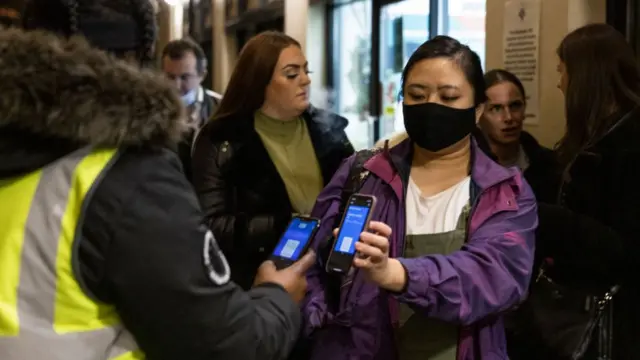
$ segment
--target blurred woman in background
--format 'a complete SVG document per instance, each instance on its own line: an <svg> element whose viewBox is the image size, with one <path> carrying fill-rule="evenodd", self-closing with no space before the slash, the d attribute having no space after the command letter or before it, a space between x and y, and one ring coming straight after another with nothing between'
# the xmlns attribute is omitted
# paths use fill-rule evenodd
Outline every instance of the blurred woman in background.
<svg viewBox="0 0 640 360"><path fill-rule="evenodd" d="M537 239L536 263L556 285L565 288L547 297L550 301L534 302L543 297L544 288L534 283L528 300L518 312L530 312L542 321L537 333L524 333L517 342L510 342L510 356L513 360L528 359L567 359L558 352L559 346L566 348L581 333L574 330L584 325L584 320L595 307L593 299L602 300L611 295L611 302L597 303L604 316L590 337L583 360L610 359L616 360L637 359L640 352L640 288L637 277L640 260L640 206L640 141L640 67L633 50L622 34L607 24L591 24L571 31L557 48L559 80L558 86L565 98L566 131L557 148L562 177L557 206L540 204L540 224ZM527 329L531 321L525 321L521 329ZM538 281L545 281L543 277L537 276Z"/></svg>
<svg viewBox="0 0 640 360"><path fill-rule="evenodd" d="M576 240L569 245L576 258L597 261L591 267L588 261L582 269L574 268L564 274L567 282L582 284L599 291L598 295L615 284L620 284L622 288L613 301L612 315L613 331L592 346L587 359L601 359L613 354L613 360L637 358L640 353L640 310L637 305L640 299L637 277L640 260L640 244L637 240L640 233L640 188L640 141L640 67L633 50L622 34L607 24L591 24L575 30L565 37L558 49L560 81L559 86L565 97L566 132L557 147L563 175L559 201L561 206L572 213L571 237L560 233L558 238L543 240L553 249L554 243L568 245L566 239ZM598 345L607 348L603 342L612 342L613 348L609 355L598 350ZM564 255L571 253L565 245ZM607 333L609 329L599 329L601 333ZM578 279L570 275L581 274ZM583 231L575 232L579 226Z"/></svg>
<svg viewBox="0 0 640 360"><path fill-rule="evenodd" d="M502 69L495 69L486 73L485 77L487 101L479 126L488 142L490 150L498 162L504 166L516 166L521 169L534 192L538 201L554 202L557 195L557 165L553 151L540 145L534 137L523 129L526 110L526 97L525 90L520 80L512 73Z"/></svg>
<svg viewBox="0 0 640 360"><path fill-rule="evenodd" d="M270 31L260 34L249 40L242 51L218 110L213 119L201 131L195 145L193 157L193 182L210 227L230 261L233 281L246 288L251 287L257 268L270 254L293 214L309 214L318 194L329 181L343 160L355 152L344 131L347 125L347 120L334 114L312 107L308 99L310 81L308 63L298 41L284 34Z"/></svg>

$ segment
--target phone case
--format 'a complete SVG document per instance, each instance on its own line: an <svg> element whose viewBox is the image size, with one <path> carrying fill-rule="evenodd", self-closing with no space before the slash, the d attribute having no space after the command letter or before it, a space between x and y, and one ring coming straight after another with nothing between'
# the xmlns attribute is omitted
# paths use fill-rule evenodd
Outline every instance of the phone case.
<svg viewBox="0 0 640 360"><path fill-rule="evenodd" d="M368 225L371 219L372 215L377 203L377 200L375 196L371 195L358 194L354 194L348 199L347 203L348 205L353 197L366 197L372 200L371 204L365 223L366 224L362 231L365 231L368 227ZM338 237L336 236L331 244L331 250L325 266L325 271L330 272L335 272L329 268L330 263L331 265L331 260L334 255L335 249L335 242L338 241ZM349 206L347 205L343 214L338 228L342 228L344 222L347 214L347 210ZM343 269L342 273L347 274L352 266L350 264L348 269ZM358 252L354 252L354 253L351 257L352 260Z"/></svg>

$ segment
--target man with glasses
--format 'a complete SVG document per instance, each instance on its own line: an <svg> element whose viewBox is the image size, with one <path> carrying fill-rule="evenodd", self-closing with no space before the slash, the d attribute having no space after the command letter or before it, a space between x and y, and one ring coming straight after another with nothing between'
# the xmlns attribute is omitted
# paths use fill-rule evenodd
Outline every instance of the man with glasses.
<svg viewBox="0 0 640 360"><path fill-rule="evenodd" d="M162 69L168 78L174 82L190 117L192 129L180 145L178 150L187 178L191 181L191 150L193 142L199 130L213 114L217 108L221 96L213 91L204 88L201 84L207 73L207 59L203 50L197 43L189 39L180 39L169 42L162 51Z"/></svg>

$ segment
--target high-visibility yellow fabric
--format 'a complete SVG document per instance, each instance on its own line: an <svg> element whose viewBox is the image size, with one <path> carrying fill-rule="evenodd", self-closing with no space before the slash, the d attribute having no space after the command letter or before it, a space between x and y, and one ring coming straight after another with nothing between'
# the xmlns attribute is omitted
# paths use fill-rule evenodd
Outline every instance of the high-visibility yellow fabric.
<svg viewBox="0 0 640 360"><path fill-rule="evenodd" d="M68 155L72 160L66 162L71 171L54 171L56 166L63 166L63 159L31 173L11 179L0 180L0 337L11 340L5 343L10 349L12 340L24 342L15 348L27 352L30 346L23 346L37 340L37 335L47 340L46 344L54 344L52 351L61 351L78 356L78 360L94 360L91 356L81 353L94 342L105 349L90 349L95 353L101 353L100 359L104 359L104 354L111 354L111 360L141 360L145 357L138 348L122 349L115 345L123 330L119 316L112 305L102 303L88 295L77 278L75 263L85 208L96 185L118 153L116 149L100 149ZM36 273L50 275L56 282L40 288L37 281L27 284L21 278L21 273L30 274L29 265L38 261L25 262L24 256L41 259L43 248L57 249L50 253L53 263L50 270L39 265ZM73 350L68 335L77 336L78 351ZM55 299L52 307L50 303L36 306L41 299ZM29 310L26 317L19 314L26 308L20 306L22 300ZM44 194L47 200L43 203L37 194ZM60 339L61 346L55 350L56 339ZM21 358L31 358L29 354L20 354ZM47 283L49 275L39 280ZM55 181L46 176L56 176ZM36 223L34 219L46 219ZM29 318L28 325L23 317ZM32 216L35 212L40 216Z"/></svg>

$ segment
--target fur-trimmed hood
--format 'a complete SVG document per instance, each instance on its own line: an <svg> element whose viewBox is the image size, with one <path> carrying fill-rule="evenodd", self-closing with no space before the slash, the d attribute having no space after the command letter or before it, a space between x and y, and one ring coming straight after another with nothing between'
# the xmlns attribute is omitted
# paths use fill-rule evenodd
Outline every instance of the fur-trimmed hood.
<svg viewBox="0 0 640 360"><path fill-rule="evenodd" d="M56 143L105 146L169 146L179 141L186 127L184 109L172 85L157 72L143 71L136 67L115 59L103 52L92 48L81 38L66 40L44 32L27 32L16 29L0 30L0 174L6 165L1 165L8 152L27 154L34 143L24 149L8 149L9 134L15 132L32 134L34 139L54 139ZM11 147L19 146L14 140Z"/></svg>

